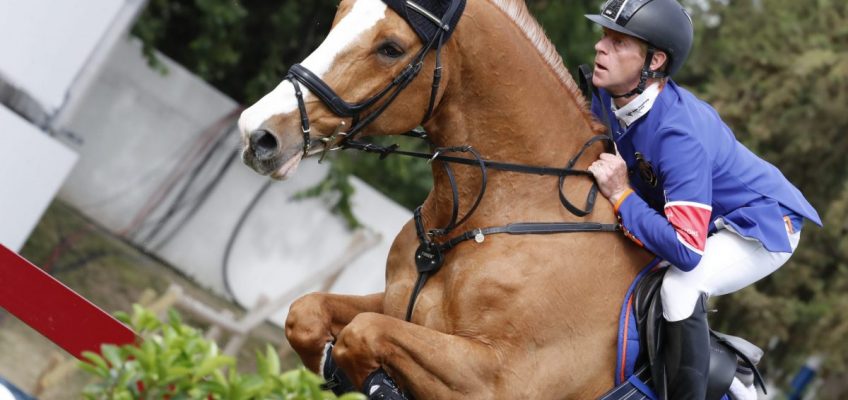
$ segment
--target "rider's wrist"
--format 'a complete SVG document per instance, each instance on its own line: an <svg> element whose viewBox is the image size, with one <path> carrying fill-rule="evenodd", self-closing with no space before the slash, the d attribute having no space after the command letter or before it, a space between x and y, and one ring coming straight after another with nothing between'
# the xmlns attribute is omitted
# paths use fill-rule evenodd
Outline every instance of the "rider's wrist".
<svg viewBox="0 0 848 400"><path fill-rule="evenodd" d="M617 214L621 205L627 197L633 193L632 189L628 187L624 190L610 197L610 201L614 206L614 210Z"/></svg>

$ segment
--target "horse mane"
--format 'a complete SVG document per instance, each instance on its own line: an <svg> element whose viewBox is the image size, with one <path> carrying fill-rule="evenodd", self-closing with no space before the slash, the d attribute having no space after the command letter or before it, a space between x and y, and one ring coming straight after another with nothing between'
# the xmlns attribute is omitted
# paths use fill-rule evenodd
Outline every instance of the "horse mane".
<svg viewBox="0 0 848 400"><path fill-rule="evenodd" d="M524 1L520 0L488 0L511 19L534 46L564 86L583 113L584 117L589 121L589 125L596 131L605 129L599 126L597 120L591 112L588 104L579 87L565 67L563 59L549 39L538 22L530 13Z"/></svg>

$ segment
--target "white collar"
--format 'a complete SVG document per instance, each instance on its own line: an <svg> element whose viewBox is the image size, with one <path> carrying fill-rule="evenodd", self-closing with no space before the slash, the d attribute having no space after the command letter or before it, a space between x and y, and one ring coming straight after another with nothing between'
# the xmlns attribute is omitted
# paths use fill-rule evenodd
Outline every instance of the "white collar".
<svg viewBox="0 0 848 400"><path fill-rule="evenodd" d="M659 84L655 83L645 89L644 92L624 106L619 109L613 102L611 108L616 118L625 128L631 125L651 109L660 92Z"/></svg>

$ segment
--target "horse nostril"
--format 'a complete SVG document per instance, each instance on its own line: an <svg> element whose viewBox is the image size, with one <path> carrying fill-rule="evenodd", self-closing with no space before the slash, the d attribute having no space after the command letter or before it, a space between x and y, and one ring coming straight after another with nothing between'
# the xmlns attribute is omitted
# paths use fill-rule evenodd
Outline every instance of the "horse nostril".
<svg viewBox="0 0 848 400"><path fill-rule="evenodd" d="M272 133L264 129L259 129L250 133L249 138L250 144L254 151L255 156L260 159L268 159L273 157L276 152L278 145L277 139L275 137Z"/></svg>

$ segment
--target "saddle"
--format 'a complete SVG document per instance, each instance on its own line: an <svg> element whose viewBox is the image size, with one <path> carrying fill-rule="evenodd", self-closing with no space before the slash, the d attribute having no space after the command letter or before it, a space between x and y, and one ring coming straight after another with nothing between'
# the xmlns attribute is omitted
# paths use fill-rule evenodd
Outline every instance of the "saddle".
<svg viewBox="0 0 848 400"><path fill-rule="evenodd" d="M648 370L650 374L645 374L649 378L659 399L667 399L667 387L666 370L662 355L663 331L662 327L663 321L660 289L666 269L662 268L651 272L640 280L635 289L634 312L638 328L641 352L636 362L636 370ZM727 393L735 375L744 385L756 384L766 393L764 381L756 366L759 362L763 354L762 350L745 339L710 330L710 368L708 377L707 400L718 400Z"/></svg>

